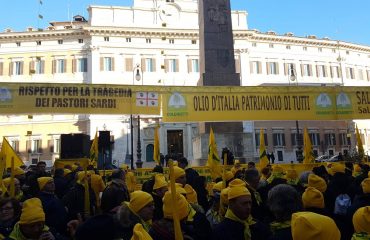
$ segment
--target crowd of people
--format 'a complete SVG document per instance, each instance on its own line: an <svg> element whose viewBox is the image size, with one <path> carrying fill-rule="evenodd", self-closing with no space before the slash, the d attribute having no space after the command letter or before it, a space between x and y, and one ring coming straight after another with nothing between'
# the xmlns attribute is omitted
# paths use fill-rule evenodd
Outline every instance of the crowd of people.
<svg viewBox="0 0 370 240"><path fill-rule="evenodd" d="M335 163L328 166L318 166L309 171L298 173L293 167L285 169L278 165L268 166L259 171L251 161L245 168L236 160L233 167L211 183L207 183L207 179L189 166L186 158L180 158L173 170L174 192L171 191L169 178L160 166L155 167L149 180L142 184L142 189L138 191L134 175L126 165L114 170L106 179L91 166L85 169L75 164L52 170L52 175L46 171L44 162L39 162L36 167L26 171L21 168L14 168L11 179L9 170L2 180L0 204L0 239L22 240L26 239L49 240L59 239L94 240L134 239L175 240L176 225L173 216L179 217L182 239L205 240L209 239L258 240L309 240L370 239L370 179L369 166L365 164Z"/></svg>

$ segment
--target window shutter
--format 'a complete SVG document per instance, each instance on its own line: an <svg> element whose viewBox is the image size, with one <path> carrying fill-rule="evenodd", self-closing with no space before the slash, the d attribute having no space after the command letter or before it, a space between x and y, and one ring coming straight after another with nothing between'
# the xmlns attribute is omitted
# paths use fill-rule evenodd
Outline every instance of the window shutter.
<svg viewBox="0 0 370 240"><path fill-rule="evenodd" d="M267 133L264 133L264 136L265 146L268 146L268 142Z"/></svg>
<svg viewBox="0 0 370 240"><path fill-rule="evenodd" d="M36 71L35 66L35 61L31 60L29 63L29 70L30 74L36 73L36 72L35 69Z"/></svg>
<svg viewBox="0 0 370 240"><path fill-rule="evenodd" d="M156 72L156 59L154 58L152 58L152 71L155 72Z"/></svg>
<svg viewBox="0 0 370 240"><path fill-rule="evenodd" d="M323 76L326 77L327 77L328 73L327 75L327 66L323 66Z"/></svg>
<svg viewBox="0 0 370 240"><path fill-rule="evenodd" d="M53 60L52 63L52 73L55 74L56 72L56 60Z"/></svg>
<svg viewBox="0 0 370 240"><path fill-rule="evenodd" d="M342 146L343 144L343 135L345 134L339 134L339 145Z"/></svg>
<svg viewBox="0 0 370 240"><path fill-rule="evenodd" d="M253 74L254 72L253 66L253 62L251 60L249 64L250 64L250 73Z"/></svg>
<svg viewBox="0 0 370 240"><path fill-rule="evenodd" d="M133 58L126 58L125 61L125 70L128 72L132 72L133 70Z"/></svg>
<svg viewBox="0 0 370 240"><path fill-rule="evenodd" d="M334 78L333 72L333 68L335 68L331 66L330 69L330 74L331 78Z"/></svg>
<svg viewBox="0 0 370 240"><path fill-rule="evenodd" d="M55 142L51 139L49 139L48 142L49 151L50 153L54 153L54 147L53 142Z"/></svg>
<svg viewBox="0 0 370 240"><path fill-rule="evenodd" d="M260 144L259 133L255 133L255 139L256 145L257 147L261 145Z"/></svg>
<svg viewBox="0 0 370 240"><path fill-rule="evenodd" d="M291 144L292 146L296 146L296 142L295 139L296 141L295 134L295 133L291 133Z"/></svg>
<svg viewBox="0 0 370 240"><path fill-rule="evenodd" d="M192 72L192 59L188 59L187 61L188 73Z"/></svg>
<svg viewBox="0 0 370 240"><path fill-rule="evenodd" d="M146 71L146 59L145 58L141 58L141 71Z"/></svg>
<svg viewBox="0 0 370 240"><path fill-rule="evenodd" d="M76 59L72 59L72 73L75 73L77 68L76 63L77 62Z"/></svg>
<svg viewBox="0 0 370 240"><path fill-rule="evenodd" d="M286 146L285 139L285 133L282 133L282 140L283 146Z"/></svg>
<svg viewBox="0 0 370 240"><path fill-rule="evenodd" d="M289 74L289 65L291 64L287 63L284 63L284 75L288 76Z"/></svg>
<svg viewBox="0 0 370 240"><path fill-rule="evenodd" d="M347 66L346 71L346 78L349 79L350 77L349 68Z"/></svg>
<svg viewBox="0 0 370 240"><path fill-rule="evenodd" d="M277 146L277 135L275 132L273 135L273 145L276 146Z"/></svg>
<svg viewBox="0 0 370 240"><path fill-rule="evenodd" d="M301 71L301 76L304 77L304 64L302 64L300 65Z"/></svg>
<svg viewBox="0 0 370 240"><path fill-rule="evenodd" d="M262 73L262 64L259 60L257 63L257 66L258 70L257 68L258 74L260 74Z"/></svg>
<svg viewBox="0 0 370 240"><path fill-rule="evenodd" d="M113 57L111 57L112 68L111 71L115 71L115 58Z"/></svg>
<svg viewBox="0 0 370 240"><path fill-rule="evenodd" d="M332 134L333 140L333 145L336 145L336 134Z"/></svg>
<svg viewBox="0 0 370 240"><path fill-rule="evenodd" d="M100 57L100 71L104 71L104 58L102 57Z"/></svg>
<svg viewBox="0 0 370 240"><path fill-rule="evenodd" d="M20 75L23 75L24 62L22 60L20 63Z"/></svg>
<svg viewBox="0 0 370 240"><path fill-rule="evenodd" d="M275 64L276 74L279 75L279 63L277 62L273 63Z"/></svg>
<svg viewBox="0 0 370 240"><path fill-rule="evenodd" d="M312 65L311 64L307 65L309 66L309 72L308 76L313 76L312 67Z"/></svg>
<svg viewBox="0 0 370 240"><path fill-rule="evenodd" d="M4 75L3 74L3 62L0 62L0 76Z"/></svg>
<svg viewBox="0 0 370 240"><path fill-rule="evenodd" d="M27 140L26 143L26 149L28 153L31 153L31 140Z"/></svg>
<svg viewBox="0 0 370 240"><path fill-rule="evenodd" d="M169 60L167 59L166 58L164 62L165 64L165 72L169 72Z"/></svg>
<svg viewBox="0 0 370 240"><path fill-rule="evenodd" d="M236 73L240 73L241 72L240 59L235 59L235 69Z"/></svg>
<svg viewBox="0 0 370 240"><path fill-rule="evenodd" d="M339 79L340 78L342 78L342 69L339 65L338 69L337 73L338 72Z"/></svg>
<svg viewBox="0 0 370 240"><path fill-rule="evenodd" d="M63 62L64 60L63 73L66 73L66 68L68 63L68 59L64 59Z"/></svg>
<svg viewBox="0 0 370 240"><path fill-rule="evenodd" d="M175 72L179 72L179 61L180 60L176 59L175 60L176 67Z"/></svg>
<svg viewBox="0 0 370 240"><path fill-rule="evenodd" d="M319 77L321 76L319 76L319 72L320 68L319 70L320 66L318 65L316 65L316 76Z"/></svg>
<svg viewBox="0 0 370 240"><path fill-rule="evenodd" d="M269 62L266 62L267 75L270 75L270 66Z"/></svg>

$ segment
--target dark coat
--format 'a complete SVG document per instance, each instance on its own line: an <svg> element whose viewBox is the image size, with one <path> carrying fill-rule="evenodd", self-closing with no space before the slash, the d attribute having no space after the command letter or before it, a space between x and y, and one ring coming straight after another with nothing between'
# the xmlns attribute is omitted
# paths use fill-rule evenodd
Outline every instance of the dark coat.
<svg viewBox="0 0 370 240"><path fill-rule="evenodd" d="M150 194L153 192L153 187L155 183L155 176L152 176L149 180L145 181L142 186L142 191L146 192Z"/></svg>
<svg viewBox="0 0 370 240"><path fill-rule="evenodd" d="M163 203L162 198L155 194L152 194L152 195L154 202L154 206L153 221L159 220L163 218L164 215L163 210Z"/></svg>
<svg viewBox="0 0 370 240"><path fill-rule="evenodd" d="M212 239L212 230L209 222L206 217L203 213L197 212L194 216L194 217L192 222L188 222L183 226L185 230L185 232L195 240L203 240Z"/></svg>
<svg viewBox="0 0 370 240"><path fill-rule="evenodd" d="M75 184L75 186L70 190L68 192L63 198L62 200L66 208L67 206L69 219L77 219L78 212L83 218L85 215L84 203L85 195L85 191L84 187L80 184ZM95 211L96 203L95 199L95 195L91 188L89 188L90 198L90 213L93 215Z"/></svg>
<svg viewBox="0 0 370 240"><path fill-rule="evenodd" d="M227 218L225 218L220 224L216 225L214 229L213 230L213 235L212 239L215 240L223 240L227 239L238 240L244 240L244 228L245 226L241 223L232 220ZM271 235L271 233L267 226L257 221L254 225L250 225L251 237L252 240L268 240Z"/></svg>
<svg viewBox="0 0 370 240"><path fill-rule="evenodd" d="M194 188L195 188L195 186L194 182L195 182L197 177L199 176L198 171L197 173L194 169L190 168L186 168L188 169L185 169L186 179L186 183L190 185Z"/></svg>
<svg viewBox="0 0 370 240"><path fill-rule="evenodd" d="M129 193L125 184L123 180L114 179L111 183L111 184L107 186L105 190L103 191L101 201L101 208L103 212L108 212L115 208L115 207L120 206L122 202L130 200L129 195Z"/></svg>
<svg viewBox="0 0 370 240"><path fill-rule="evenodd" d="M55 195L60 199L64 198L63 197L66 193L68 189L68 180L66 178L58 176L56 176L55 178L54 176L55 191Z"/></svg>
<svg viewBox="0 0 370 240"><path fill-rule="evenodd" d="M47 226L56 230L56 232L63 234L67 234L66 229L67 222L68 216L67 212L64 206L62 201L59 199L53 194L46 193L41 191L38 197L41 200L43 208L45 213L45 218L46 216L45 222Z"/></svg>

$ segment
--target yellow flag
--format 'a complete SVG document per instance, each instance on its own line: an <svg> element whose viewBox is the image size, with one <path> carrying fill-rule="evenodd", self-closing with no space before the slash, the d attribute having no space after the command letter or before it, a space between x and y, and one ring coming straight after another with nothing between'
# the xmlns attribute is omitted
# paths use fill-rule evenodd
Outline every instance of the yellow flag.
<svg viewBox="0 0 370 240"><path fill-rule="evenodd" d="M304 164L313 163L315 158L313 154L312 146L310 138L308 132L307 128L304 128L304 158L303 162Z"/></svg>
<svg viewBox="0 0 370 240"><path fill-rule="evenodd" d="M176 190L174 173L174 169L173 160L170 160L169 163L169 170L170 184L171 194L172 206L176 206ZM179 216L177 211L173 211L173 216L175 235L175 239L178 240L183 240L183 236L182 234Z"/></svg>
<svg viewBox="0 0 370 240"><path fill-rule="evenodd" d="M11 160L13 157L14 161L14 166L15 168L24 165L23 161L21 159L14 150L5 137L3 139L0 155L5 159L5 169L11 167Z"/></svg>
<svg viewBox="0 0 370 240"><path fill-rule="evenodd" d="M153 160L158 164L156 165L161 165L160 160L160 150L159 133L159 127L161 126L157 126L156 128L155 126L154 137L154 145Z"/></svg>
<svg viewBox="0 0 370 240"><path fill-rule="evenodd" d="M364 156L364 150L362 141L361 136L358 129L357 124L356 126L356 137L357 143L358 153L361 161L363 160Z"/></svg>
<svg viewBox="0 0 370 240"><path fill-rule="evenodd" d="M210 130L209 141L209 147L208 156L207 165L211 173L211 177L214 179L215 179L222 176L221 173L220 157L219 156L217 151L217 147L212 127Z"/></svg>
<svg viewBox="0 0 370 240"><path fill-rule="evenodd" d="M90 152L90 163L93 163L91 164L96 165L98 161L98 156L99 152L98 147L98 132L96 131L94 139L91 145Z"/></svg>
<svg viewBox="0 0 370 240"><path fill-rule="evenodd" d="M263 129L260 129L260 140L259 155L259 159L260 169L261 169L265 168L269 163L269 159L268 161L266 150L264 137L264 133Z"/></svg>

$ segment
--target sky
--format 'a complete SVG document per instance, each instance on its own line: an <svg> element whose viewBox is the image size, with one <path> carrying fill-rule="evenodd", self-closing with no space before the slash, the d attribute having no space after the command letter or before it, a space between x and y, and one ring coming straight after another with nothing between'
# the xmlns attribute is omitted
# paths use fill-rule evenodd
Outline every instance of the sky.
<svg viewBox="0 0 370 240"><path fill-rule="evenodd" d="M231 0L232 10L246 10L248 13L248 23L249 29L257 29L262 32L274 31L281 35L288 32L292 32L297 36L315 35L319 38L328 37L332 39L361 44L370 46L370 14L367 13L370 8L370 0L254 0ZM6 28L10 28L16 31L22 31L31 26L37 28L43 28L47 27L49 22L54 21L63 21L70 20L71 16L79 14L88 18L87 7L93 5L132 6L133 0L42 0L43 3L40 8L39 0L0 0L2 2L0 10L0 32ZM40 21L37 16L40 12L44 18Z"/></svg>

